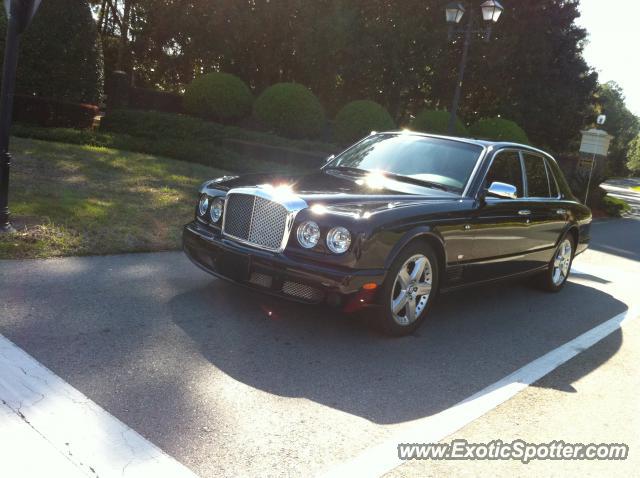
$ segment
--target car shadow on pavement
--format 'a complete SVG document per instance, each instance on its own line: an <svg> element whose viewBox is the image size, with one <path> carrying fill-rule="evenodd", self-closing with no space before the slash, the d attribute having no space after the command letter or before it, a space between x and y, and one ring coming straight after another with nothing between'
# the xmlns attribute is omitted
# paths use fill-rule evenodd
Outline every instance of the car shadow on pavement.
<svg viewBox="0 0 640 478"><path fill-rule="evenodd" d="M187 333L208 361L234 379L254 388L283 397L302 397L320 404L364 418L378 424L393 424L425 417L446 409L497 381L535 359L626 310L626 305L609 295L587 285L570 282L560 294L550 294L531 288L524 283L502 284L467 290L441 296L431 311L431 320L412 336L396 339L381 336L362 325L367 320L355 320L330 308L289 303L217 280L213 280L174 297L169 304L174 322ZM623 339L619 329L609 338L614 345L607 349L610 355L601 357L584 374L591 372L617 351ZM560 390L572 391L571 382L553 385Z"/></svg>

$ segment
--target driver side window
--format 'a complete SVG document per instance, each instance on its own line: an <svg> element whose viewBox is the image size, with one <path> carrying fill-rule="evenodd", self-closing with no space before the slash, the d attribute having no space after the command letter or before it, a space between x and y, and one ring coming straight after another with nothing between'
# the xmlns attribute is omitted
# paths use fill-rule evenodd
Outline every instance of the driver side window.
<svg viewBox="0 0 640 478"><path fill-rule="evenodd" d="M515 151L504 151L497 154L494 158L486 177L484 187L488 188L492 182L500 182L509 184L515 186L517 190L517 198L523 197L523 181L521 165L519 153Z"/></svg>

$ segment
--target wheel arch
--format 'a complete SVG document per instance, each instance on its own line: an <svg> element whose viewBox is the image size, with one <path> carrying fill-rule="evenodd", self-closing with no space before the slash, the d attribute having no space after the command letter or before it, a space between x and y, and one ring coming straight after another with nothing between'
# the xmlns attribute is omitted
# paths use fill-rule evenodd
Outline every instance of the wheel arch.
<svg viewBox="0 0 640 478"><path fill-rule="evenodd" d="M436 254L438 261L439 269L443 274L447 263L446 252L444 240L438 232L432 228L427 226L414 229L406 233L395 245L385 260L385 269L389 269L400 253L409 245L420 241L425 242L431 246Z"/></svg>

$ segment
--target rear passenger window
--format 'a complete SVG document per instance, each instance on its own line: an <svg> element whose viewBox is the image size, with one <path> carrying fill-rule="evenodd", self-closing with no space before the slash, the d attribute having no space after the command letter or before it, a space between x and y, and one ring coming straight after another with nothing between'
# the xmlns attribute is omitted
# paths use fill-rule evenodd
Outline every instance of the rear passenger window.
<svg viewBox="0 0 640 478"><path fill-rule="evenodd" d="M549 180L543 158L539 156L524 154L524 163L527 180L528 197L535 197L546 198L551 196Z"/></svg>
<svg viewBox="0 0 640 478"><path fill-rule="evenodd" d="M512 151L499 152L494 159L488 172L485 183L485 188L487 188L494 182L500 182L512 185L517 188L517 197L523 197L524 193L522 175L522 171L518 152Z"/></svg>
<svg viewBox="0 0 640 478"><path fill-rule="evenodd" d="M558 183L554 176L555 176L549 164L549 161L545 159L545 161L548 177L550 189L551 197L556 198L560 196L560 193L558 187Z"/></svg>

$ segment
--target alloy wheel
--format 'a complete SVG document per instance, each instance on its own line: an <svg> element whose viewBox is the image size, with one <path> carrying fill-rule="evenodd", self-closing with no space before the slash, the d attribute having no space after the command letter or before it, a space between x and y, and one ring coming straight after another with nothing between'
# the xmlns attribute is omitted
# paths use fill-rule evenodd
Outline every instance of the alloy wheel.
<svg viewBox="0 0 640 478"><path fill-rule="evenodd" d="M568 239L564 239L559 248L554 259L553 263L552 280L554 285L557 286L561 285L568 275L571 263L572 255L572 242Z"/></svg>
<svg viewBox="0 0 640 478"><path fill-rule="evenodd" d="M395 279L391 295L391 311L395 322L400 325L405 326L410 325L418 319L428 302L432 287L432 268L429 259L425 256L421 254L416 254L407 259L400 269Z"/></svg>

